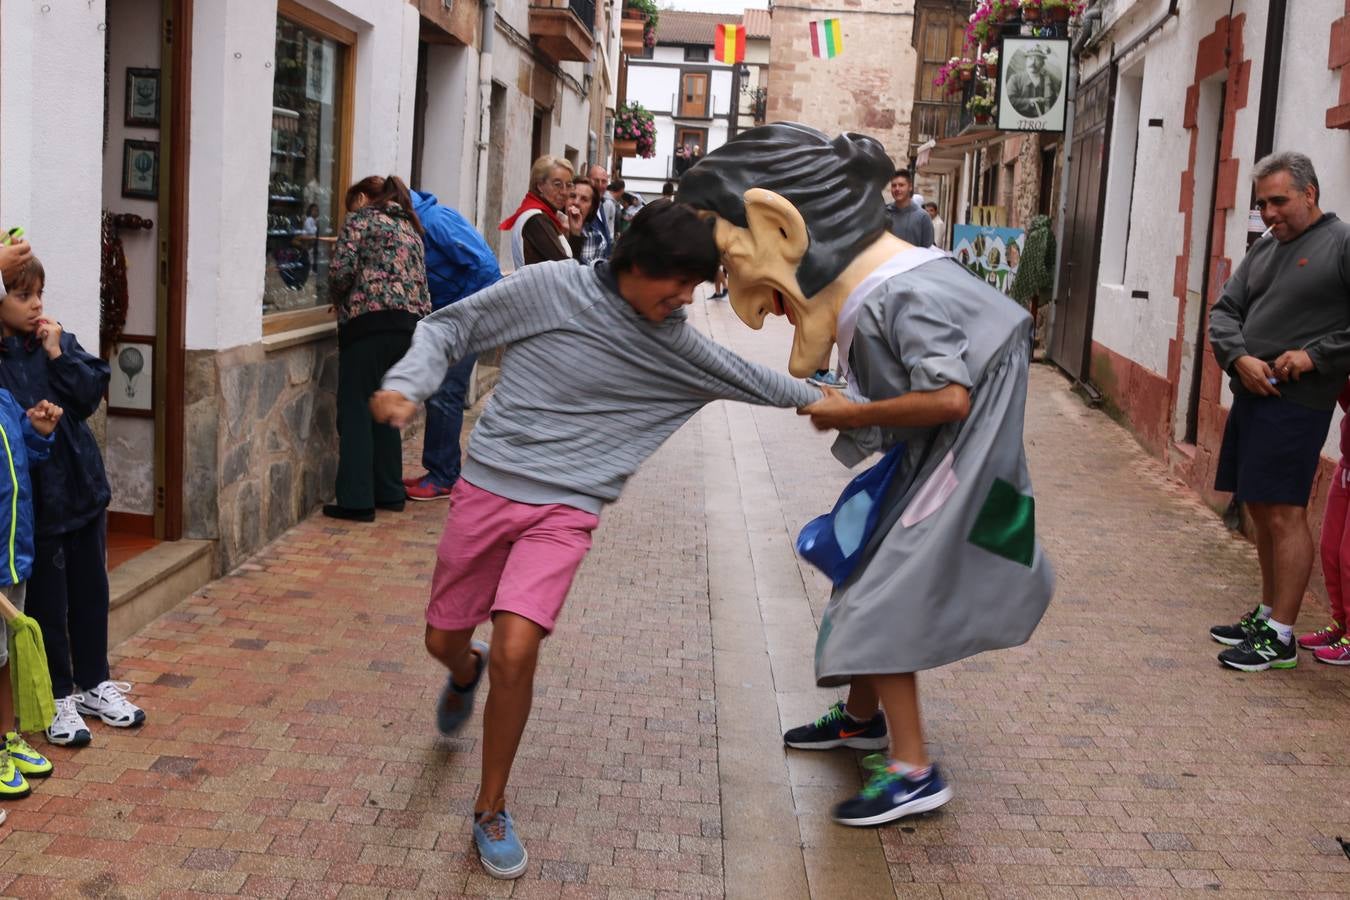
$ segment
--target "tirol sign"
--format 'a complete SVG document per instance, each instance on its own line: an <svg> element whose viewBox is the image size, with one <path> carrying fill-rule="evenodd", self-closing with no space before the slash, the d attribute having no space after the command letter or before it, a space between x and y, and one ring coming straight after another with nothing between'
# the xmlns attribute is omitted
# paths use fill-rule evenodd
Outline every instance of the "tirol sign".
<svg viewBox="0 0 1350 900"><path fill-rule="evenodd" d="M1067 39L1007 37L1003 39L1000 57L997 115L997 129L1007 131L1064 132L1070 43Z"/></svg>

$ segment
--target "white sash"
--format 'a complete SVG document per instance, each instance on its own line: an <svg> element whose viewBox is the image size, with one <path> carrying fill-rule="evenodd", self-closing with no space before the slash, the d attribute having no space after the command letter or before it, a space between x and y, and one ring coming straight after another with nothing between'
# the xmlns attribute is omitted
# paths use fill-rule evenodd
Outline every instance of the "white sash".
<svg viewBox="0 0 1350 900"><path fill-rule="evenodd" d="M937 248L912 247L898 252L862 280L847 297L840 312L836 336L840 367L845 376L849 375L848 357L862 305L872 292L887 280L933 260L951 256L946 252Z"/></svg>

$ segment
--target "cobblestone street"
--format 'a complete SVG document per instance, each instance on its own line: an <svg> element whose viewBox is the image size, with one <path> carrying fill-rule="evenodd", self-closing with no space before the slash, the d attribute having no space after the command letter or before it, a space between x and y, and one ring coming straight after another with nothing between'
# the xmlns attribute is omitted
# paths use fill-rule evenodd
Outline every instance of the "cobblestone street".
<svg viewBox="0 0 1350 900"><path fill-rule="evenodd" d="M1221 669L1206 629L1252 607L1259 584L1255 553L1104 414L1085 408L1053 369L1034 367L1027 430L1038 500L1038 530L1058 573L1057 597L1029 645L952 664L921 679L931 745L957 795L940 813L878 829L844 829L829 822L830 805L858 788L860 754L783 752L779 731L818 715L840 693L814 687L811 648L828 593L826 579L796 561L791 542L804 522L830 507L849 474L828 455L828 440L791 412L717 403L675 434L606 513L556 634L544 646L533 714L513 776L510 805L530 854L530 870L516 883L487 878L475 860L468 817L478 779L479 713L455 742L435 737L431 709L444 675L422 650L423 614L445 503L416 503L369 526L312 517L116 649L113 677L130 681L149 722L136 734L94 725L94 745L78 751L50 747L57 772L10 810L0 834L0 893L13 897L138 896L643 898L691 895L766 898L1248 896L1350 897L1350 864L1335 836L1350 837L1350 672L1301 659L1297 670L1249 675ZM697 300L690 317L743 354L780 369L787 363L788 324L745 330L724 302ZM1306 604L1300 626L1323 625L1321 602Z"/></svg>

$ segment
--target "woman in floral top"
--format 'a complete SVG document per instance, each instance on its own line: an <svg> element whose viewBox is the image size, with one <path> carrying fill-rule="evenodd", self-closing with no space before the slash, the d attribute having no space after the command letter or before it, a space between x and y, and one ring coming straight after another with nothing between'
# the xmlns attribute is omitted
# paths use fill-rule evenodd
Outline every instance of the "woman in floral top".
<svg viewBox="0 0 1350 900"><path fill-rule="evenodd" d="M372 176L355 183L346 194L347 217L333 254L329 272L330 300L338 316L339 370L337 401L339 460L336 481L336 503L323 506L325 516L374 522L376 508L402 511L406 497L402 479L401 439L397 429L373 422L367 399L378 389L386 371L406 353L418 320L431 312L421 227L406 186L397 176Z"/></svg>

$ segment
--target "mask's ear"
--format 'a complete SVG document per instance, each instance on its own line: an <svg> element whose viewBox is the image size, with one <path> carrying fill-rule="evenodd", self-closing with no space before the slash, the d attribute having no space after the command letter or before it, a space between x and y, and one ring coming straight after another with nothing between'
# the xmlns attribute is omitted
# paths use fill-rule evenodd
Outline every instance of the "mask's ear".
<svg viewBox="0 0 1350 900"><path fill-rule="evenodd" d="M750 188L743 196L748 227L753 234L757 245L781 247L784 259L792 263L800 262L809 245L809 238L804 219L794 205L780 194L761 188Z"/></svg>

